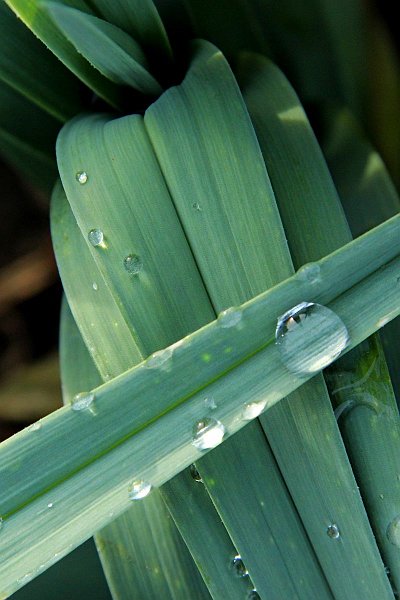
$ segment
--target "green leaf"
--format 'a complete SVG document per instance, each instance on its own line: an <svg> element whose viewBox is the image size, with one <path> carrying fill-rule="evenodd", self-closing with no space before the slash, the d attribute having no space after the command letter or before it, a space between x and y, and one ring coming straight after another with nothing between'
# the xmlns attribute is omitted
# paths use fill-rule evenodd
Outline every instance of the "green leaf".
<svg viewBox="0 0 400 600"><path fill-rule="evenodd" d="M79 112L81 104L79 97L78 82L64 66L50 53L45 48L13 14L5 3L0 3L0 35L1 43L0 66L0 80L2 80L60 121L64 121L68 118Z"/></svg>
<svg viewBox="0 0 400 600"><path fill-rule="evenodd" d="M127 488L133 477L151 481L157 486L201 455L192 444L192 425L203 413L204 395L209 394L219 399L214 417L224 422L229 436L245 424L240 415L247 402L271 399L271 404L303 383L307 378L294 377L281 362L277 348L272 342L277 314L307 295L314 286L298 274L243 306L243 327L221 328L221 322L214 322L190 336L186 343L174 346L170 370L150 368L146 362L94 390L94 411L75 411L65 406L42 420L40 428L26 429L0 445L1 481L1 505L5 510L0 537L2 594L7 595L28 581L129 507ZM400 217L395 218L320 262L321 280L317 285L316 300L330 306L347 324L351 338L350 349L376 329L380 315L392 311L393 316L399 313L398 286L389 285L398 277L400 257L399 237ZM193 362L201 363L205 350L216 356L230 357L208 363L197 373L193 373ZM342 265L341 277L334 281L332 274L337 272L338 264ZM236 350L227 356L222 350L230 345ZM346 535L343 531L343 540L336 548L346 545ZM387 263L393 253L399 257ZM382 286L386 286L387 294L381 294ZM389 597L384 587L381 597ZM303 349L306 354L310 347L305 343ZM34 467L46 464L42 471ZM246 366L239 366L247 356Z"/></svg>
<svg viewBox="0 0 400 600"><path fill-rule="evenodd" d="M141 92L150 95L158 95L161 91L161 87L147 69L147 62L144 54L137 42L122 30L108 22L86 13L57 3L47 1L42 3L58 28L73 45L79 53L85 57L88 61L106 77L117 84L128 85Z"/></svg>
<svg viewBox="0 0 400 600"><path fill-rule="evenodd" d="M96 542L108 583L113 594L128 598L133 591L140 597L161 597L170 599L187 598L189 594L195 598L205 598L209 596L197 569L171 518L167 513L162 499L159 493L153 493L151 497L133 505L126 513L95 535ZM101 380L72 316L65 298L62 307L60 348L64 403L68 404L79 391L100 384ZM133 526L135 535L131 534Z"/></svg>
<svg viewBox="0 0 400 600"><path fill-rule="evenodd" d="M222 54L204 43L200 45L191 69L181 87L171 89L147 110L145 122L175 204L214 306L218 310L245 300L287 276L291 269L291 263L272 192L255 137L236 84ZM375 542L341 440L324 383L321 378L298 392L290 404L279 406L261 421L333 593L343 598L349 594L349 581L353 582L350 594L377 597L377 584L384 595L387 583ZM205 470L206 479L218 482L209 490L228 527L235 495L229 487L232 476L225 467L226 478L212 474L212 455ZM282 135L273 137L269 131L268 148L285 167L278 182L273 178L273 187L291 185L293 163ZM303 139L301 148L290 149L293 154L302 153L312 165L312 180L314 187L330 188L323 180L327 169L322 160L312 161L319 150L312 136L309 145L313 154L309 157ZM328 536L321 534L335 516L353 541L352 546L333 547ZM252 568L251 552L242 551L237 529L231 528L231 535L241 553L249 563L249 570L261 592L265 583ZM276 102L279 112L290 108L282 97L278 100L274 88L281 90L283 83L280 79L275 85L271 81L267 92L270 105ZM268 103L264 96L259 103L260 114L269 129L278 128L275 116L269 123ZM336 462L334 466L335 479L327 476L326 464L318 449L324 446ZM309 211L301 217L309 220L309 228L325 215ZM293 186L285 209L291 213L297 188ZM301 467L292 460L296 455L306 456ZM253 85L266 81L259 69ZM254 464L244 445L242 451L249 464ZM339 581L336 573L345 569L348 575ZM188 197L200 210L195 211L188 201ZM306 241L300 240L301 247L306 249ZM307 452L313 438L312 453ZM297 575L306 571L299 567ZM362 582L359 576L360 568L363 572ZM307 503L303 502L307 490Z"/></svg>
<svg viewBox="0 0 400 600"><path fill-rule="evenodd" d="M35 0L6 0L6 2L17 15L35 34L61 61L64 65L91 89L114 107L118 106L119 100L119 92L115 84L106 79L83 58L55 25L44 4ZM90 12L83 0L60 0L60 3Z"/></svg>
<svg viewBox="0 0 400 600"><path fill-rule="evenodd" d="M59 127L59 122L43 111L6 84L0 81L0 152L3 156L15 169L26 177L35 185L49 195L57 173L54 154L55 142Z"/></svg>
<svg viewBox="0 0 400 600"><path fill-rule="evenodd" d="M271 177L294 261L297 266L308 260L312 260L350 240L350 234L337 194L318 145L296 96L285 78L273 65L261 57L248 56L242 60L242 80L247 104L254 123ZM390 456L390 473L385 488L393 491L399 467L395 457L398 453L397 433L385 442L366 414L358 413L359 444L354 431L352 436L354 448L349 455L358 457L354 462L363 461L365 469L356 469L358 481L382 552L388 543L373 513L381 515L379 495L383 480L377 477L372 480L367 474L373 471L365 466L368 461L375 465L387 463ZM366 363L385 361L377 340L370 340L337 363L326 374L331 387L342 390L341 399L345 406L354 404L354 386L342 385L343 377L354 383L359 382L362 397L367 398L376 395L376 385L372 378L363 378L359 373L366 373ZM385 388L385 394L381 394L379 402L382 410L389 410L393 420L392 429L395 433L398 428L398 419L393 393L386 373L382 367L380 383ZM376 450L380 446L379 458L371 451L372 439ZM272 152L274 142L282 147L281 153ZM365 431L369 431L369 444L363 444ZM370 581L370 594L376 597L377 591L373 590L374 582ZM316 184L316 168L320 171L320 186ZM301 413L294 411L297 424L301 418ZM341 593L349 593L348 588ZM275 424L272 433L277 431Z"/></svg>

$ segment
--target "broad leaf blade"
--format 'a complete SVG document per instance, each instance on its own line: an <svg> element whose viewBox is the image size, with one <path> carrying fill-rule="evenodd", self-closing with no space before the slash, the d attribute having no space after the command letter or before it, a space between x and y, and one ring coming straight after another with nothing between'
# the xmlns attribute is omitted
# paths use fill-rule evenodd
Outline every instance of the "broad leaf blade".
<svg viewBox="0 0 400 600"><path fill-rule="evenodd" d="M109 102L114 108L119 102L119 92L116 86L106 79L90 65L88 61L82 57L54 24L44 5L34 0L6 0L10 7L33 32L61 61L64 65L91 89L102 98ZM61 3L91 12L83 0L60 0Z"/></svg>
<svg viewBox="0 0 400 600"><path fill-rule="evenodd" d="M104 20L98 18L81 11L52 2L41 2L55 23L80 54L84 56L87 60L107 78L117 84L128 85L145 94L154 95L161 93L161 87L148 71L148 65L144 54L139 45L127 34L122 30Z"/></svg>
<svg viewBox="0 0 400 600"><path fill-rule="evenodd" d="M78 82L64 66L50 53L44 47L13 14L6 4L0 3L0 36L2 47L0 62L0 78L16 90L59 120L63 121L79 112L81 103L79 97Z"/></svg>
<svg viewBox="0 0 400 600"><path fill-rule="evenodd" d="M290 274L291 263L272 192L254 134L232 75L220 52L204 43L200 47L192 66L181 87L171 89L147 110L145 121L170 190L214 306L218 311L249 298L258 292L260 286L267 287ZM318 556L334 594L344 598L349 592L347 580L354 582L352 594L376 597L376 589L371 591L370 587L378 586L382 595L390 593L380 558L334 418L326 388L322 379L301 391L299 402L277 408L273 425L268 425L268 415L262 421L263 427L273 439L274 451L285 477ZM331 449L328 454L335 454L337 479L342 481L343 496L338 493L336 482L326 477L326 463L307 453L310 425L303 421L303 430L298 434L297 428L302 419L293 418L291 432L285 425L297 411L324 414L312 434L317 439L316 448L329 441ZM343 527L354 540L352 547L345 545L332 545L326 531L334 514L339 515ZM209 488L216 498L229 489L229 480L213 473L212 456L207 461L206 477L220 484ZM222 512L223 506L232 507L232 492L219 503L215 501L228 528L230 511ZM232 527L230 534L244 557L251 561L251 551L240 548L244 541ZM250 561L249 570L261 592L266 581ZM307 457L300 477L298 465L293 462L294 449ZM294 581L305 568L291 564ZM346 569L348 576L339 582L337 572ZM304 504L304 488L310 489L308 504ZM189 196L201 210L193 210L188 201ZM287 439L293 439L294 445L288 454ZM313 402L314 398L321 399L317 410ZM364 568L363 581L356 576ZM272 151L279 153L280 141ZM225 451L226 444L214 454ZM314 481L322 482L317 488Z"/></svg>

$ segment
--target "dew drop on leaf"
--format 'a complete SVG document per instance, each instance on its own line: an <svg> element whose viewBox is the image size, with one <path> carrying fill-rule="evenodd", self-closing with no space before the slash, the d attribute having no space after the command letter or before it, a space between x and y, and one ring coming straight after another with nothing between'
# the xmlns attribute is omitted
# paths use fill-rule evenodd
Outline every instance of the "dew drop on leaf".
<svg viewBox="0 0 400 600"><path fill-rule="evenodd" d="M221 422L213 418L206 417L196 422L193 428L193 434L192 443L198 450L207 450L215 447L221 443L225 434L225 427Z"/></svg>
<svg viewBox="0 0 400 600"><path fill-rule="evenodd" d="M130 274L133 275L137 275L142 270L143 264L141 259L138 255L134 254L129 254L129 255L125 257L123 262L125 270Z"/></svg>
<svg viewBox="0 0 400 600"><path fill-rule="evenodd" d="M201 483L203 483L201 476L196 467L194 464L191 464L189 468L190 470L190 474L194 481Z"/></svg>
<svg viewBox="0 0 400 600"><path fill-rule="evenodd" d="M314 284L320 281L321 269L318 263L307 263L300 268L297 273L297 276L299 280Z"/></svg>
<svg viewBox="0 0 400 600"><path fill-rule="evenodd" d="M82 185L86 184L88 180L88 176L86 172L84 171L80 171L76 173L76 179L78 183Z"/></svg>
<svg viewBox="0 0 400 600"><path fill-rule="evenodd" d="M104 246L104 234L102 230L97 228L89 231L88 235L88 239L91 245L95 247Z"/></svg>
<svg viewBox="0 0 400 600"><path fill-rule="evenodd" d="M89 408L93 402L95 397L93 393L89 392L82 392L75 395L71 402L71 406L72 410L77 411L85 410Z"/></svg>
<svg viewBox="0 0 400 600"><path fill-rule="evenodd" d="M346 327L338 315L326 307L316 303L302 302L279 317L276 330L276 340L281 360L290 371L298 375L307 375L316 373L327 366L336 359L349 343L349 335Z"/></svg>
<svg viewBox="0 0 400 600"><path fill-rule="evenodd" d="M327 535L332 539L339 539L340 537L340 532L338 527L336 524L332 524L328 526L327 531Z"/></svg>
<svg viewBox="0 0 400 600"><path fill-rule="evenodd" d="M232 566L234 573L237 577L244 577L248 575L248 572L240 555L236 555L232 560Z"/></svg>
<svg viewBox="0 0 400 600"><path fill-rule="evenodd" d="M252 402L245 405L242 414L242 420L251 420L257 417L262 413L266 406L267 402L265 400L258 402Z"/></svg>
<svg viewBox="0 0 400 600"><path fill-rule="evenodd" d="M130 485L128 489L128 496L129 500L136 500L141 499L147 496L150 492L152 488L151 484L142 480L134 480Z"/></svg>
<svg viewBox="0 0 400 600"><path fill-rule="evenodd" d="M386 532L387 538L392 544L400 548L400 515L397 515L390 523L388 527Z"/></svg>

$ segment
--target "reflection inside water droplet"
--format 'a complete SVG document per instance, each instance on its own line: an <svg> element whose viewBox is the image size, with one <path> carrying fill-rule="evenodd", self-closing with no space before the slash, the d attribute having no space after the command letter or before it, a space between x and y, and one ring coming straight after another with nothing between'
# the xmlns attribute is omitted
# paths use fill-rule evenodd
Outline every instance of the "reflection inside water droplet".
<svg viewBox="0 0 400 600"><path fill-rule="evenodd" d="M206 417L196 422L193 428L193 434L192 443L198 450L205 450L213 448L222 442L225 432L225 427L221 422L213 418L208 418Z"/></svg>
<svg viewBox="0 0 400 600"><path fill-rule="evenodd" d="M82 392L75 395L71 402L71 406L72 410L77 411L85 410L90 408L95 398L94 394L90 392Z"/></svg>
<svg viewBox="0 0 400 600"><path fill-rule="evenodd" d="M189 468L190 470L190 474L191 476L196 482L203 483L201 476L196 467L194 464L191 464Z"/></svg>
<svg viewBox="0 0 400 600"><path fill-rule="evenodd" d="M278 319L276 334L276 340L281 360L290 371L299 375L306 375L318 372L335 360L345 348L349 341L349 334L342 320L331 310L319 304L302 302L288 311Z"/></svg>
<svg viewBox="0 0 400 600"><path fill-rule="evenodd" d="M102 230L100 229L93 229L89 231L88 235L88 239L91 245L95 247L105 247L104 238L104 234Z"/></svg>
<svg viewBox="0 0 400 600"><path fill-rule="evenodd" d="M131 483L128 489L128 496L129 500L136 500L141 499L147 496L150 492L152 488L151 484L142 480L136 480Z"/></svg>
<svg viewBox="0 0 400 600"><path fill-rule="evenodd" d="M242 420L251 420L257 417L262 413L266 406L267 402L266 400L258 402L254 402L246 404L243 410L242 415Z"/></svg>
<svg viewBox="0 0 400 600"><path fill-rule="evenodd" d="M338 539L340 536L340 532L338 527L336 524L332 524L328 526L327 531L327 535L332 539Z"/></svg>
<svg viewBox="0 0 400 600"><path fill-rule="evenodd" d="M138 255L134 254L129 254L131 255L126 256L123 261L124 267L127 272L132 275L137 275L142 270L143 264L141 259Z"/></svg>
<svg viewBox="0 0 400 600"><path fill-rule="evenodd" d="M232 566L234 572L237 577L244 577L248 575L248 572L240 555L236 555L232 560L231 566Z"/></svg>
<svg viewBox="0 0 400 600"><path fill-rule="evenodd" d="M394 545L400 548L400 515L397 515L391 522L387 528L386 535L387 535L387 539Z"/></svg>
<svg viewBox="0 0 400 600"><path fill-rule="evenodd" d="M76 173L76 179L78 183L82 185L88 182L88 176L86 172L84 171L80 171Z"/></svg>

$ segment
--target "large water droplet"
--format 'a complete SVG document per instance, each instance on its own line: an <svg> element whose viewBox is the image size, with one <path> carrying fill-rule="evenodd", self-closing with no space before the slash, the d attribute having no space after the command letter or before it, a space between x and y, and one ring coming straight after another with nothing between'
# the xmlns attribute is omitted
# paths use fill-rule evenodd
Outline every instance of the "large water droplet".
<svg viewBox="0 0 400 600"><path fill-rule="evenodd" d="M192 443L198 450L207 450L215 447L221 443L225 434L225 427L221 422L213 418L206 417L196 422L193 428L193 436Z"/></svg>
<svg viewBox="0 0 400 600"><path fill-rule="evenodd" d="M150 492L152 488L151 484L142 480L136 480L131 483L128 489L128 496L129 500L136 500L141 499L147 496Z"/></svg>
<svg viewBox="0 0 400 600"><path fill-rule="evenodd" d="M231 307L221 312L218 316L218 324L223 328L230 328L235 326L239 324L242 318L242 309Z"/></svg>
<svg viewBox="0 0 400 600"><path fill-rule="evenodd" d="M302 302L288 311L277 320L276 339L281 359L289 370L299 375L305 375L315 373L323 369L336 359L348 344L349 340L349 334L342 320L331 310L319 304Z"/></svg>
<svg viewBox="0 0 400 600"><path fill-rule="evenodd" d="M394 545L398 547L400 547L400 515L397 515L391 522L387 528L386 534L389 541Z"/></svg>
<svg viewBox="0 0 400 600"><path fill-rule="evenodd" d="M191 463L190 468L190 474L193 479L197 482L203 483L201 482L203 482L202 478L195 465Z"/></svg>
<svg viewBox="0 0 400 600"><path fill-rule="evenodd" d="M307 263L300 268L297 273L298 278L302 281L305 281L309 283L314 284L320 281L320 277L321 271L320 266L316 263Z"/></svg>
<svg viewBox="0 0 400 600"><path fill-rule="evenodd" d="M143 264L141 259L138 255L134 254L130 254L124 258L123 264L127 272L132 275L136 275L142 270Z"/></svg>
<svg viewBox="0 0 400 600"><path fill-rule="evenodd" d="M94 394L90 392L82 392L75 395L71 402L71 408L75 411L79 411L89 409L95 398Z"/></svg>
<svg viewBox="0 0 400 600"><path fill-rule="evenodd" d="M327 535L332 539L339 539L340 537L340 532L338 527L336 524L332 524L328 526L327 531Z"/></svg>
<svg viewBox="0 0 400 600"><path fill-rule="evenodd" d="M232 567L234 572L237 577L244 577L248 575L248 572L240 555L236 555L232 560Z"/></svg>
<svg viewBox="0 0 400 600"><path fill-rule="evenodd" d="M76 173L76 179L78 183L82 185L86 184L88 180L88 176L86 172L84 171L80 171Z"/></svg>
<svg viewBox="0 0 400 600"><path fill-rule="evenodd" d="M102 230L100 229L93 229L89 231L88 235L88 239L91 245L95 247L102 247L105 245L104 242L104 234Z"/></svg>
<svg viewBox="0 0 400 600"><path fill-rule="evenodd" d="M267 402L268 401L264 400L259 402L253 402L246 404L243 410L242 415L243 420L251 420L257 417L262 413L266 406Z"/></svg>
<svg viewBox="0 0 400 600"><path fill-rule="evenodd" d="M257 591L257 590L254 589L250 591L247 597L247 600L261 600L261 598Z"/></svg>
<svg viewBox="0 0 400 600"><path fill-rule="evenodd" d="M168 362L171 358L173 354L173 349L168 347L162 350L158 351L154 353L148 357L145 363L146 368L153 369L160 368L166 370L169 368Z"/></svg>

